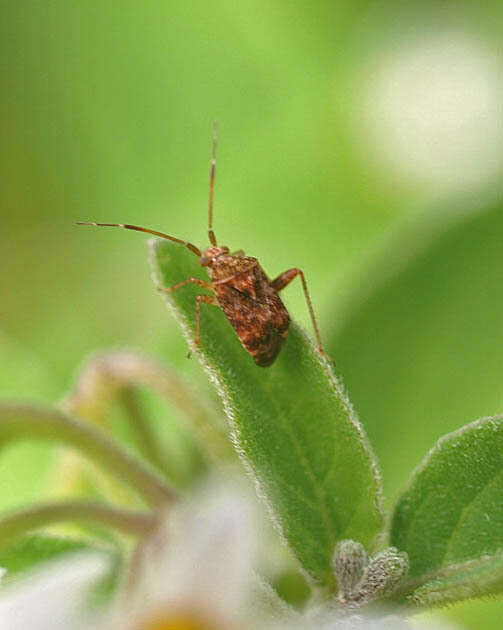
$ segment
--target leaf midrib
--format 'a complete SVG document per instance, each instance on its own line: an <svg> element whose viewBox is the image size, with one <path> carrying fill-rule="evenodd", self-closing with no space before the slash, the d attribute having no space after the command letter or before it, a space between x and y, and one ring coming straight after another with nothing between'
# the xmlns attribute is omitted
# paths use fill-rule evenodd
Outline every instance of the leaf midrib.
<svg viewBox="0 0 503 630"><path fill-rule="evenodd" d="M332 529L332 523L328 511L325 498L325 494L322 489L318 487L317 479L307 459L303 449L284 412L278 405L275 397L269 388L269 383L264 387L268 392L272 403L275 410L281 419L282 423L290 438L299 456L305 475L311 481L319 508L322 515L323 521L330 543L335 547L335 538Z"/></svg>

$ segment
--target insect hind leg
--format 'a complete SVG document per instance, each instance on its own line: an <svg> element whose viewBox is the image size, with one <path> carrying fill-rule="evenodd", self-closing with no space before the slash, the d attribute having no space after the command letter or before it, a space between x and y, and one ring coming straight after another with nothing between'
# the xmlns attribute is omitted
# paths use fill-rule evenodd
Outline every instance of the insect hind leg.
<svg viewBox="0 0 503 630"><path fill-rule="evenodd" d="M302 285L309 311L318 345L318 348L320 352L334 363L330 356L326 352L323 346L319 330L317 321L312 304L306 281L305 276L302 270L297 268L293 268L284 272L270 282L270 286L278 292L278 293L287 286L300 274Z"/></svg>

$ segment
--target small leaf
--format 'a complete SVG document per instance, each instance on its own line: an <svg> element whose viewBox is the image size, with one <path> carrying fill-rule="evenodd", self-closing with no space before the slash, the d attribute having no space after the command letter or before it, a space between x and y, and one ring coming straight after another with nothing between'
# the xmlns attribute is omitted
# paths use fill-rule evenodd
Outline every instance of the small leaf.
<svg viewBox="0 0 503 630"><path fill-rule="evenodd" d="M333 588L334 582L331 560L336 543L343 538L353 538L369 546L382 526L380 482L374 458L364 434L330 367L301 330L293 323L284 347L275 363L269 368L257 367L248 353L243 348L221 309L202 304L201 341L198 353L209 375L221 395L232 429L234 444L257 483L259 492L266 500L281 531L304 568L317 583ZM168 287L192 276L203 277L197 259L188 251L165 241L153 241L153 263L158 287ZM166 296L191 345L194 339L196 294L203 292L192 284Z"/></svg>
<svg viewBox="0 0 503 630"><path fill-rule="evenodd" d="M503 416L477 420L460 430L447 435L439 441L413 476L411 485L398 502L392 522L391 543L408 554L410 562L409 576L417 580L417 586L424 583L422 599L429 588L432 593L449 592L448 601L469 596L467 589L460 584L470 582L469 576L483 575L489 592L494 592L495 584L503 585L503 562L501 556L503 545ZM474 592L481 587L481 583L471 588ZM456 584L459 588L456 597Z"/></svg>
<svg viewBox="0 0 503 630"><path fill-rule="evenodd" d="M123 559L118 549L111 546L93 544L88 540L67 538L43 534L29 534L18 538L14 541L2 544L0 548L0 567L7 570L1 581L2 586L23 578L34 569L42 568L44 564L61 559L66 555L71 555L86 552L98 553L106 559L109 566L108 570L94 586L90 603L101 604L110 600L118 587L123 569Z"/></svg>
<svg viewBox="0 0 503 630"><path fill-rule="evenodd" d="M465 599L500 594L503 590L503 553L500 552L492 556L487 556L464 563L450 565L425 581L420 586L405 588L401 593L401 598L416 606L426 606L443 605Z"/></svg>
<svg viewBox="0 0 503 630"><path fill-rule="evenodd" d="M0 567L5 568L7 572L1 583L5 583L31 569L46 562L58 558L67 553L97 549L86 541L39 534L30 534L17 539L0 547Z"/></svg>

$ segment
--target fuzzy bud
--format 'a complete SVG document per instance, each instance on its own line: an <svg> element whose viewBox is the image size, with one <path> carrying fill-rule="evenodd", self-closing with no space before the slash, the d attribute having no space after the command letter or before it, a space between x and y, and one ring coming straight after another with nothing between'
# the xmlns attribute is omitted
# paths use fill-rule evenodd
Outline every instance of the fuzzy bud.
<svg viewBox="0 0 503 630"><path fill-rule="evenodd" d="M393 547L389 547L381 552L372 559L367 566L359 583L351 594L351 600L361 605L387 596L391 594L406 575L409 568L409 564L407 554L399 551Z"/></svg>
<svg viewBox="0 0 503 630"><path fill-rule="evenodd" d="M365 549L361 543L349 539L339 542L335 549L333 559L333 568L339 584L341 599L345 599L353 590L359 582L368 563L368 557Z"/></svg>

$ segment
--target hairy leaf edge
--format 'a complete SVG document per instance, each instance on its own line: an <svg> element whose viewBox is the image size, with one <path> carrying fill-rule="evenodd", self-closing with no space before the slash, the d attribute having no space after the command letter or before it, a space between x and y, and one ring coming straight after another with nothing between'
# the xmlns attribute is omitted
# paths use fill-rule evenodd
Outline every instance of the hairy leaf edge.
<svg viewBox="0 0 503 630"><path fill-rule="evenodd" d="M411 491L415 483L423 471L425 471L431 460L435 455L441 451L445 444L459 437L472 430L492 423L496 428L503 420L503 415L485 416L475 420L457 429L442 436L437 441L430 449L419 464L413 470L405 488L396 502L391 516L390 527L390 544L393 544L393 524L396 511L402 501ZM465 562L460 564L450 565L438 570L440 572L449 567L464 566ZM424 580L421 576L417 579L423 584L425 579L431 579L425 576ZM478 562L477 558L466 562ZM405 548L400 550L407 551ZM485 559L490 556L484 556ZM437 571L436 573L431 575L437 575ZM408 538L408 532L406 537Z"/></svg>
<svg viewBox="0 0 503 630"><path fill-rule="evenodd" d="M450 564L437 571L425 575L410 582L405 581L393 595L391 599L411 607L441 606L460 601L484 596L495 595L503 592L503 549L493 556L486 555L460 563Z"/></svg>

